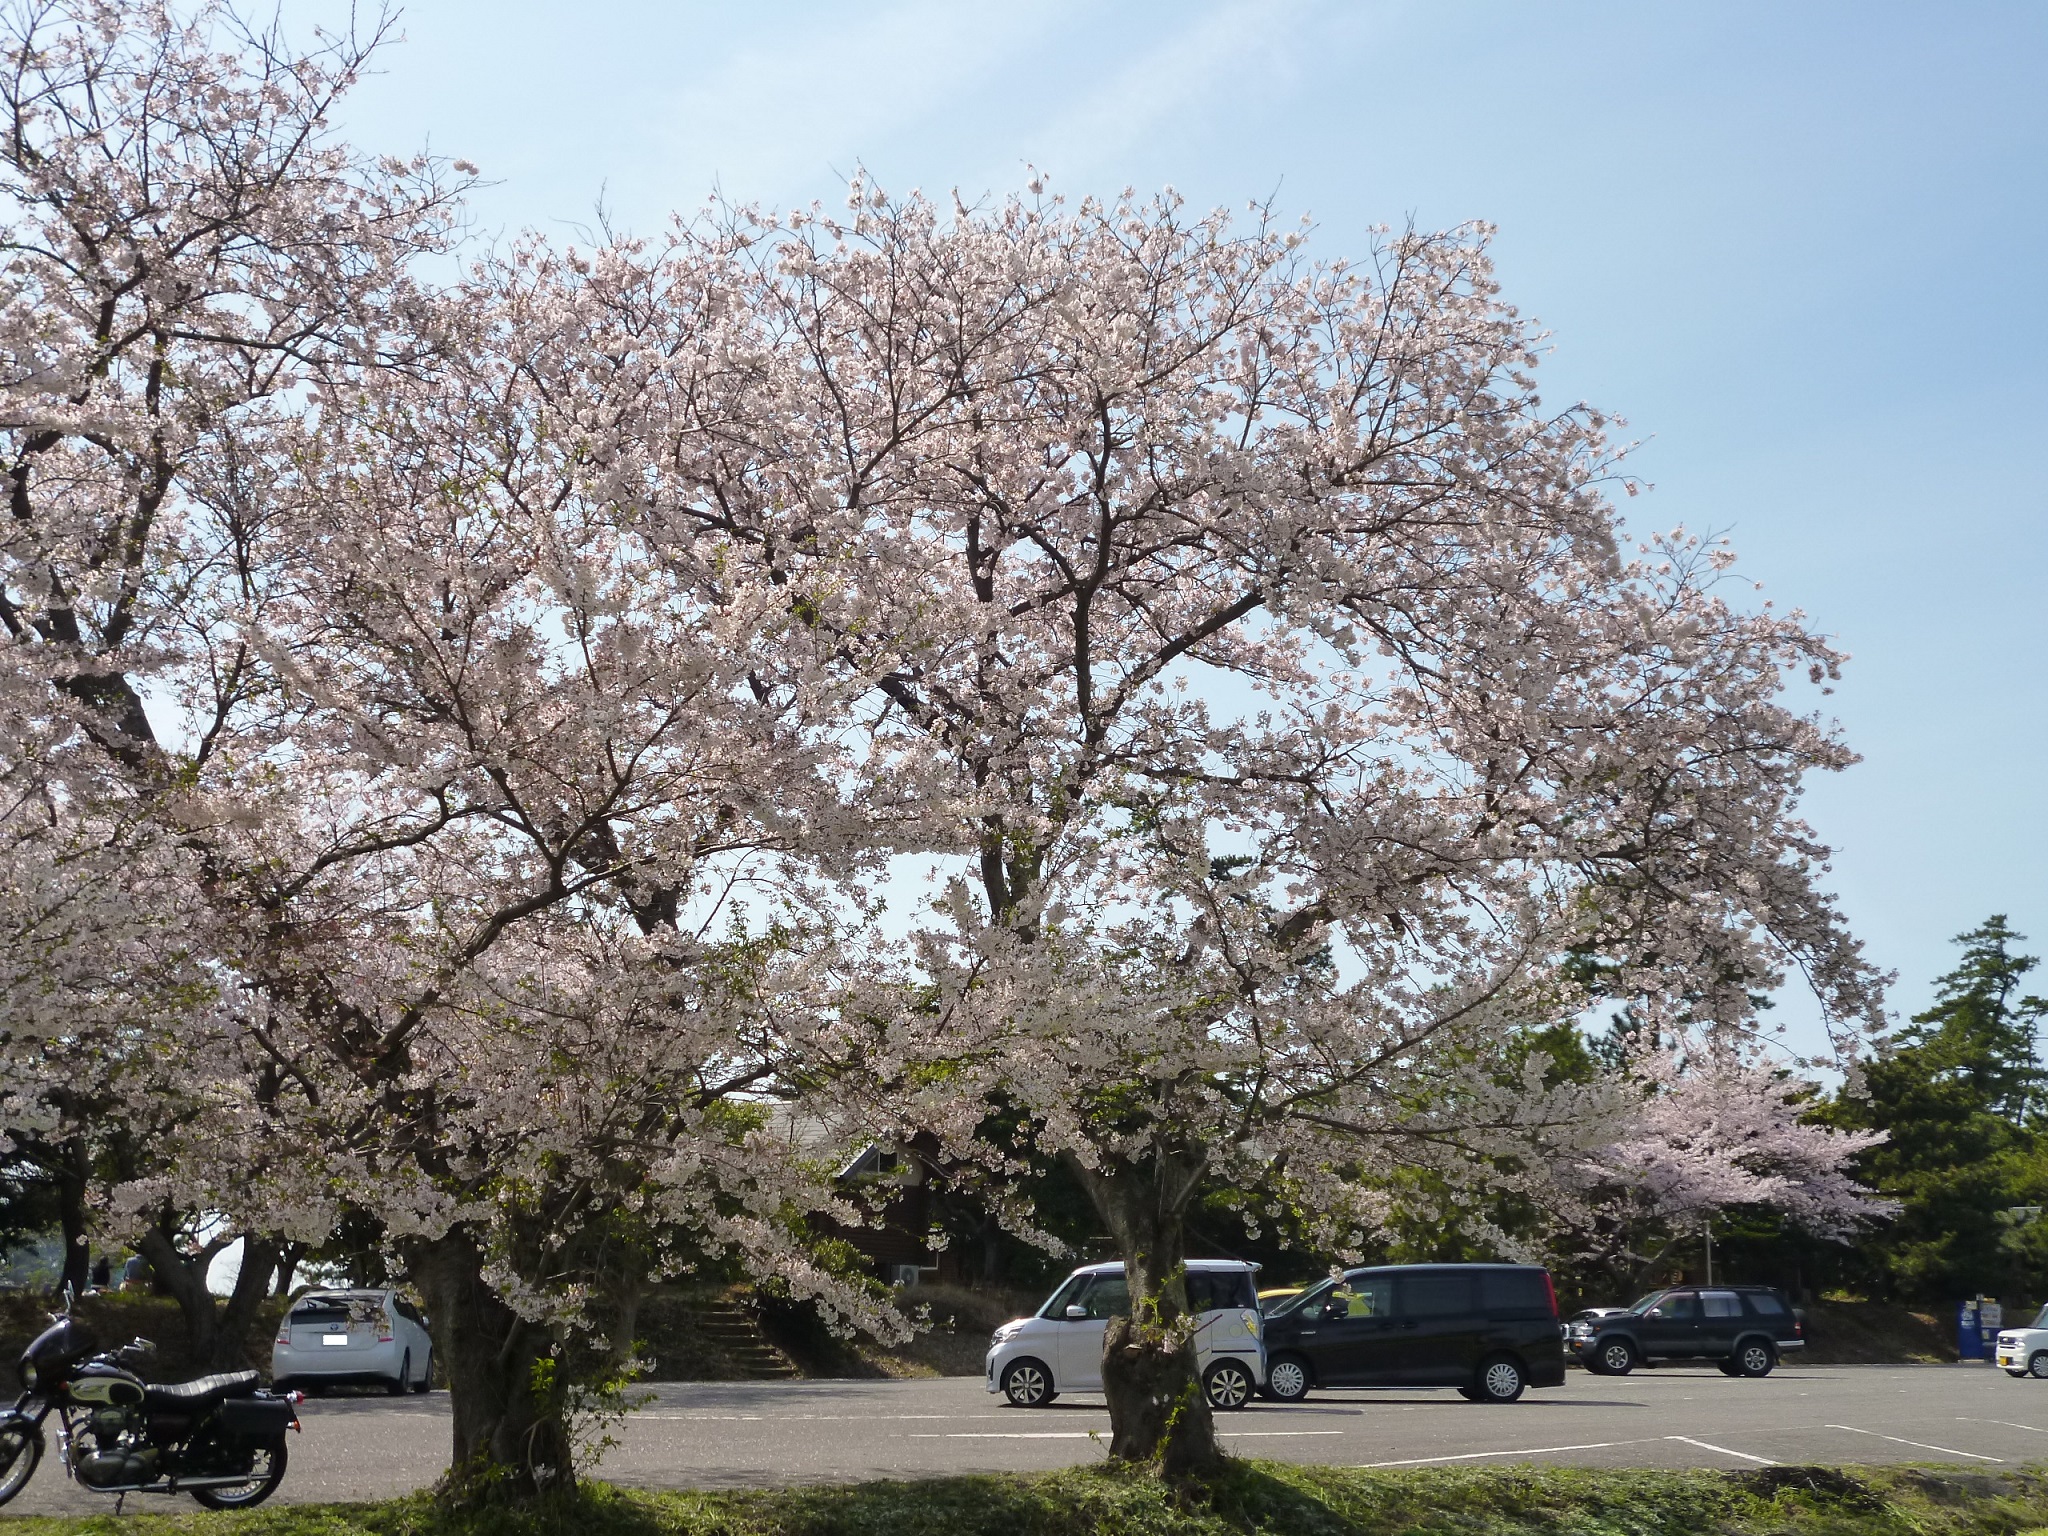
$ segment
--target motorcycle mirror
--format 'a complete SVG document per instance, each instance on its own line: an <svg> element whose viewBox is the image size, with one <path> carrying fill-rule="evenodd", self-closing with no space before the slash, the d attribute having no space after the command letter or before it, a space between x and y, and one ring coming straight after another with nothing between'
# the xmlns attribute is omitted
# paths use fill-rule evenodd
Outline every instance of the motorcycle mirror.
<svg viewBox="0 0 2048 1536"><path fill-rule="evenodd" d="M67 1279L62 1287L63 1313L68 1318L71 1314L75 1298L75 1285Z"/></svg>

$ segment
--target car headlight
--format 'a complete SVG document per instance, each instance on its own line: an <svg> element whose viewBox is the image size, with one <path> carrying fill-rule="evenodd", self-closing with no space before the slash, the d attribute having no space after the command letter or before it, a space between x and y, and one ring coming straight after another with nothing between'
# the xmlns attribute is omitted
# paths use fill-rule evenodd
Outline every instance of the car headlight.
<svg viewBox="0 0 2048 1536"><path fill-rule="evenodd" d="M992 1340L993 1344L1002 1344L1017 1334L1024 1325L1020 1322L1011 1322L999 1326L994 1332Z"/></svg>

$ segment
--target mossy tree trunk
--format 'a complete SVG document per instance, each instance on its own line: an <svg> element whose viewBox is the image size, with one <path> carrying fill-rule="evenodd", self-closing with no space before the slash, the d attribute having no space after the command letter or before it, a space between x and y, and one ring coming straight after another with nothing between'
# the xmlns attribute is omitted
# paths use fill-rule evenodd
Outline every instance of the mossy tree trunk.
<svg viewBox="0 0 2048 1536"><path fill-rule="evenodd" d="M1185 1282L1185 1208L1199 1182L1203 1160L1196 1156L1157 1154L1144 1161L1107 1160L1095 1168L1072 1164L1119 1248L1132 1298L1130 1315L1111 1320L1105 1332L1102 1378L1112 1423L1111 1458L1153 1466L1164 1476L1177 1479L1213 1472L1221 1460L1212 1416L1199 1376Z"/></svg>
<svg viewBox="0 0 2048 1536"><path fill-rule="evenodd" d="M520 1499L574 1485L575 1475L554 1337L547 1328L519 1316L485 1281L483 1255L468 1235L458 1229L439 1239L415 1244L407 1255L411 1277L429 1301L436 1351L450 1385L453 1439L451 1465L443 1490L457 1499Z"/></svg>

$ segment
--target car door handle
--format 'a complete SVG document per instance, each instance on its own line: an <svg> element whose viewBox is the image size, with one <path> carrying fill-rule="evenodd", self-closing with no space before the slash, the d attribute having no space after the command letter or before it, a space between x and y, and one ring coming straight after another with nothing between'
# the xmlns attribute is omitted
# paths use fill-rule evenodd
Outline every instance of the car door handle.
<svg viewBox="0 0 2048 1536"><path fill-rule="evenodd" d="M1303 1328L1298 1331L1300 1336L1310 1336L1316 1334L1319 1330L1311 1328Z"/></svg>
<svg viewBox="0 0 2048 1536"><path fill-rule="evenodd" d="M1403 1330L1412 1330L1418 1326L1416 1321L1412 1320L1402 1320L1397 1322L1394 1326Z"/></svg>

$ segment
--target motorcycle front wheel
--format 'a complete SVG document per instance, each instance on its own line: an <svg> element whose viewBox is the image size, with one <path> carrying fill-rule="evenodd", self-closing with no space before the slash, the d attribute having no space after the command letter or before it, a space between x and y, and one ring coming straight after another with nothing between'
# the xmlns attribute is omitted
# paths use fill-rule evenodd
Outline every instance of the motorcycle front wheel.
<svg viewBox="0 0 2048 1536"><path fill-rule="evenodd" d="M260 1504L271 1495L282 1482L287 1466L286 1444L280 1441L254 1448L248 1481L189 1490L196 1502L209 1509L245 1509Z"/></svg>
<svg viewBox="0 0 2048 1536"><path fill-rule="evenodd" d="M0 1505L7 1503L25 1487L39 1463L44 1447L41 1431L33 1420L18 1414L11 1414L0 1420Z"/></svg>

